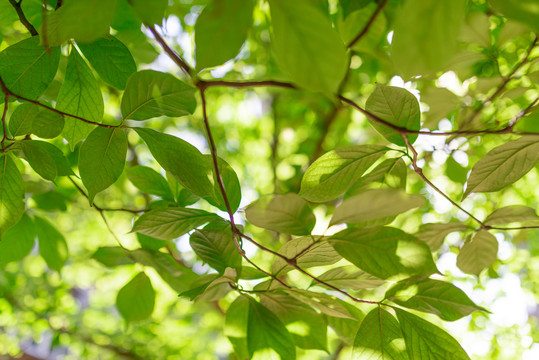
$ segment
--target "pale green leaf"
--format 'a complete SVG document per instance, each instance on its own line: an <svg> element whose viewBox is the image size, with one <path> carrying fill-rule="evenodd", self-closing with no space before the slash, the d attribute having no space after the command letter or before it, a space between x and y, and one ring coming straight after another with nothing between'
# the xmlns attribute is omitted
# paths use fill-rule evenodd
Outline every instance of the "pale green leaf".
<svg viewBox="0 0 539 360"><path fill-rule="evenodd" d="M281 69L288 73L291 79L299 85L308 89L329 94L335 94L346 72L347 66L347 59L345 46L326 15L314 4L309 0L270 0L270 7L273 32L272 44L275 51L276 59Z"/></svg>
<svg viewBox="0 0 539 360"><path fill-rule="evenodd" d="M413 278L398 283L386 291L385 298L394 302L404 307L425 312L432 313L447 321L454 321L470 314L475 311L485 311L483 308L477 305L461 290L450 283L437 280L427 279L419 281Z"/></svg>
<svg viewBox="0 0 539 360"><path fill-rule="evenodd" d="M354 316L338 299L324 293L315 292L301 289L290 288L288 289L284 289L283 291L300 301L312 307L329 316L355 320Z"/></svg>
<svg viewBox="0 0 539 360"><path fill-rule="evenodd" d="M320 280L340 289L345 289L358 290L374 288L383 285L385 281L359 270L354 266L344 266L332 269L316 277ZM319 285L319 283L313 280L310 286Z"/></svg>
<svg viewBox="0 0 539 360"><path fill-rule="evenodd" d="M234 348L235 352L240 359L245 359L249 358L249 352L247 346L247 330L249 314L249 300L247 296L240 296L231 304L226 313L224 331L225 336L229 339Z"/></svg>
<svg viewBox="0 0 539 360"><path fill-rule="evenodd" d="M39 252L47 264L50 269L60 272L67 261L69 257L69 252L66 240L62 234L51 224L46 220L35 216L34 220L39 247Z"/></svg>
<svg viewBox="0 0 539 360"><path fill-rule="evenodd" d="M464 231L470 229L467 225L460 223L429 223L425 224L422 224L416 234L414 234L418 239L426 243L429 247L431 251L435 251L439 249L443 242L445 238L449 233L456 232Z"/></svg>
<svg viewBox="0 0 539 360"><path fill-rule="evenodd" d="M100 88L89 67L75 48L72 48L68 61L65 77L59 92L56 105L56 108L69 114L75 115L101 124L104 112L104 103ZM87 137L95 126L71 117L65 117L65 125L61 135L69 142L72 150L78 142Z"/></svg>
<svg viewBox="0 0 539 360"><path fill-rule="evenodd" d="M197 69L201 69L220 65L233 58L237 55L242 45L246 40L248 31L252 25L254 0L219 0L217 1L211 1L204 9L198 18L195 27L196 64Z"/></svg>
<svg viewBox="0 0 539 360"><path fill-rule="evenodd" d="M150 1L144 0L130 0L129 2L133 8L134 11L137 16L143 23L151 25L155 24L160 25L162 23L165 11L168 5L168 0L154 0Z"/></svg>
<svg viewBox="0 0 539 360"><path fill-rule="evenodd" d="M511 205L513 206L508 206L497 209L489 215L487 217L483 222L486 225L493 226L491 225L508 224L514 222L518 222L535 221L539 220L539 218L536 213L536 210L532 208L527 206L517 205Z"/></svg>
<svg viewBox="0 0 539 360"><path fill-rule="evenodd" d="M127 151L127 136L123 128L112 128L96 127L90 134L83 144L80 149L79 171L83 183L88 190L88 197L91 205L96 194L104 190L114 183L122 173L125 163Z"/></svg>
<svg viewBox="0 0 539 360"><path fill-rule="evenodd" d="M171 173L180 184L197 195L206 198L215 196L212 169L206 157L199 152L195 147L181 139L174 136L158 132L154 130L145 128L134 128L140 137L144 140L155 159L166 171Z"/></svg>
<svg viewBox="0 0 539 360"><path fill-rule="evenodd" d="M331 225L342 223L353 223L362 224L376 221L376 225L381 225L386 224L392 221L394 216L407 211L411 209L423 206L426 202L424 198L420 195L412 194L407 194L403 191L394 189L372 189L359 194L344 200L342 204L337 207L331 220Z"/></svg>
<svg viewBox="0 0 539 360"><path fill-rule="evenodd" d="M164 240L158 239L139 233L136 234L137 240L142 248L156 251L168 245L172 245L169 240Z"/></svg>
<svg viewBox="0 0 539 360"><path fill-rule="evenodd" d="M190 244L192 248L199 257L220 273L224 273L226 268L235 268L239 270L241 268L242 258L234 242L233 236L230 228L222 230L213 230L203 229L195 231L190 237Z"/></svg>
<svg viewBox="0 0 539 360"><path fill-rule="evenodd" d="M489 0L488 3L497 11L506 17L513 19L526 24L535 31L539 31L539 23L537 19L539 18L539 6L536 0Z"/></svg>
<svg viewBox="0 0 539 360"><path fill-rule="evenodd" d="M450 112L456 108L460 101L459 97L452 92L445 88L430 87L421 92L421 102L428 104L429 108L428 112L425 113L427 120L424 125L426 127L432 128L437 126L440 120L447 117Z"/></svg>
<svg viewBox="0 0 539 360"><path fill-rule="evenodd" d="M103 36L107 35L114 16L116 5L116 0L64 0L61 7L55 11L47 14L47 21L43 23L43 27L41 30L42 43L46 43L50 46L56 46L61 45L66 41L74 38L77 42L84 43L92 42Z"/></svg>
<svg viewBox="0 0 539 360"><path fill-rule="evenodd" d="M25 103L18 106L11 115L9 123L9 130L12 136L19 136L29 134L34 134L42 138L53 138L60 135L65 123L64 118L59 114L30 103Z"/></svg>
<svg viewBox="0 0 539 360"><path fill-rule="evenodd" d="M18 222L25 210L24 196L25 192L25 184L21 175L17 167L9 154L0 155L0 231L0 235L6 230Z"/></svg>
<svg viewBox="0 0 539 360"><path fill-rule="evenodd" d="M152 315L155 303L155 291L153 288L150 280L145 273L141 272L119 290L116 300L116 305L118 310L122 316L128 323L147 319Z"/></svg>
<svg viewBox="0 0 539 360"><path fill-rule="evenodd" d="M385 310L379 308L375 308L368 313L363 320L355 338L352 359L357 360L369 359L370 360L408 360L409 358L405 348L404 338L398 323L394 316Z"/></svg>
<svg viewBox="0 0 539 360"><path fill-rule="evenodd" d="M417 316L400 309L395 309L405 341L407 353L411 359L425 359L448 360L469 360L470 358L455 339L445 331L440 328Z"/></svg>
<svg viewBox="0 0 539 360"><path fill-rule="evenodd" d="M54 47L50 48L48 53L44 47L39 45L39 37L32 37L21 41L4 49L0 54L0 76L6 85L8 89L18 95L26 97L31 99L35 99L42 95L54 78L58 68L60 53L60 47ZM0 93L0 99L4 98L3 93Z"/></svg>
<svg viewBox="0 0 539 360"><path fill-rule="evenodd" d="M109 84L121 90L125 88L128 79L136 70L136 64L131 54L126 46L121 41L110 35L105 38L102 38L88 44L78 43L79 48L102 79Z"/></svg>
<svg viewBox="0 0 539 360"><path fill-rule="evenodd" d="M170 240L178 237L193 229L198 227L216 218L216 215L197 209L173 207L163 208L153 210L144 214L135 221L132 231L137 232L163 240Z"/></svg>
<svg viewBox="0 0 539 360"><path fill-rule="evenodd" d="M145 70L134 73L130 76L125 89L121 102L121 111L124 119L143 120L161 116L176 117L192 114L196 108L195 89L169 74L151 70Z"/></svg>
<svg viewBox="0 0 539 360"><path fill-rule="evenodd" d="M301 182L301 189L299 194L309 201L318 202L323 202L335 199L346 191L356 181L362 176L364 172L389 150L388 148L375 145L360 145L335 149L325 154L316 160L307 170Z"/></svg>
<svg viewBox="0 0 539 360"><path fill-rule="evenodd" d="M469 241L463 245L457 257L457 266L464 272L471 274L477 275L484 269L492 265L497 258L498 246L498 242L495 236L484 230L481 230Z"/></svg>
<svg viewBox="0 0 539 360"><path fill-rule="evenodd" d="M314 215L306 200L295 194L292 193L284 195L276 195L263 197L250 204L245 210L245 214L248 221L253 224L266 229L293 235L309 235L314 227L316 220Z"/></svg>
<svg viewBox="0 0 539 360"><path fill-rule="evenodd" d="M0 242L0 268L10 262L16 262L20 261L28 255L29 255L35 244L36 231L33 220L27 215L23 214L17 224L16 224L1 235Z"/></svg>
<svg viewBox="0 0 539 360"><path fill-rule="evenodd" d="M425 0L421 1L407 0L399 10L394 27L394 33L391 45L391 56L396 67L405 78L413 76L426 74L441 70L449 61L457 48L457 39L460 33L460 29L464 21L466 0Z"/></svg>
<svg viewBox="0 0 539 360"><path fill-rule="evenodd" d="M386 122L399 127L414 131L420 130L420 113L419 102L410 92L403 88L384 85L377 83L375 91L368 98L365 106L366 110ZM406 146L403 137L394 130L387 126L368 117L367 118L371 125L383 136L389 141L400 146ZM417 134L409 134L407 136L410 143L414 143L417 138Z"/></svg>
<svg viewBox="0 0 539 360"><path fill-rule="evenodd" d="M343 22L342 20L339 29L345 44L350 44L363 30L368 25L368 31L353 45L352 49L358 52L375 53L376 49L385 38L385 36L387 29L387 20L383 12L378 14L372 23L368 24L377 6L373 1L370 5L359 10L353 12L347 16Z"/></svg>
<svg viewBox="0 0 539 360"><path fill-rule="evenodd" d="M96 250L92 256L92 258L107 267L113 267L121 265L125 265L135 263L128 255L128 251L118 246L111 246L109 247L101 247Z"/></svg>
<svg viewBox="0 0 539 360"><path fill-rule="evenodd" d="M383 161L371 171L363 176L347 191L347 195L351 196L363 192L367 186L374 182L377 182L386 185L391 188L400 189L405 189L408 169L402 158L392 158Z"/></svg>
<svg viewBox="0 0 539 360"><path fill-rule="evenodd" d="M154 195L170 201L174 201L174 197L170 188L165 178L152 168L139 165L126 169L126 171L128 178L135 187L148 194Z"/></svg>
<svg viewBox="0 0 539 360"><path fill-rule="evenodd" d="M344 230L332 236L328 240L338 253L346 259L361 269L381 279L397 279L417 275L427 275L437 272L430 250L425 244L414 237L398 229L389 227L373 227L369 228L353 228Z"/></svg>
<svg viewBox="0 0 539 360"><path fill-rule="evenodd" d="M476 163L472 169L463 198L473 192L490 192L497 191L508 185L514 183L532 169L539 159L539 140L533 136L525 136L515 140L507 142L491 150L480 160Z"/></svg>

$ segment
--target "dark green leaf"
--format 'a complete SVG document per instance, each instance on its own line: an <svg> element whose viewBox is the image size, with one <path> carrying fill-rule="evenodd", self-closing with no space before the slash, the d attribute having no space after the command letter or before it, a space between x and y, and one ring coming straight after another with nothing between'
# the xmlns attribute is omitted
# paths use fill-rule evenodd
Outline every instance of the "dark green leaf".
<svg viewBox="0 0 539 360"><path fill-rule="evenodd" d="M460 360L469 360L469 357L456 340L446 332L438 327L417 316L400 309L395 309L397 315L405 342L408 355L412 359Z"/></svg>
<svg viewBox="0 0 539 360"><path fill-rule="evenodd" d="M246 208L245 213L247 220L251 223L259 227L278 232L295 235L309 235L315 226L316 219L311 209L306 201L296 194L291 193L284 195L279 195L267 196L253 202Z"/></svg>
<svg viewBox="0 0 539 360"><path fill-rule="evenodd" d="M38 208L44 210L54 210L67 211L67 204L70 200L69 197L57 191L48 191L43 193L35 194L32 197Z"/></svg>
<svg viewBox="0 0 539 360"><path fill-rule="evenodd" d="M229 307L226 313L224 333L232 344L237 355L241 359L245 359L249 358L249 351L247 347L247 332L249 313L249 300L247 296L239 296Z"/></svg>
<svg viewBox="0 0 539 360"><path fill-rule="evenodd" d="M425 205L425 200L422 196L413 194L407 194L401 190L391 189L373 189L364 192L344 200L342 204L337 207L331 220L331 225L342 223L350 223L367 224L370 222L376 222L376 225L382 225L391 222L395 216L411 209Z"/></svg>
<svg viewBox="0 0 539 360"><path fill-rule="evenodd" d="M99 39L91 43L87 44L81 43L77 45L88 60L92 66L104 81L117 88L123 90L125 87L128 79L136 70L136 64L131 54L126 46L121 41L110 35L108 37Z"/></svg>
<svg viewBox="0 0 539 360"><path fill-rule="evenodd" d="M239 270L241 268L242 258L235 245L231 230L229 228L224 230L210 230L204 229L195 231L190 237L190 245L198 256L216 270L223 274L226 268L234 268Z"/></svg>
<svg viewBox="0 0 539 360"><path fill-rule="evenodd" d="M220 173L225 189L229 203L232 212L236 212L240 205L241 201L241 187L236 173L234 170L225 160L218 158L218 164ZM210 197L204 197L208 202L223 211L227 211L228 210L224 201L219 184L214 179L214 195ZM207 161L213 166L211 155L205 155Z"/></svg>
<svg viewBox="0 0 539 360"><path fill-rule="evenodd" d="M123 94L121 104L121 111L124 119L143 120L161 116L176 117L192 114L196 108L195 89L169 74L150 70L145 70L134 73L130 76Z"/></svg>
<svg viewBox="0 0 539 360"><path fill-rule="evenodd" d="M67 243L64 237L54 226L44 219L35 216L34 220L39 247L39 252L47 264L50 269L60 272L62 268L68 260L69 254Z"/></svg>
<svg viewBox="0 0 539 360"><path fill-rule="evenodd" d="M202 210L188 208L172 207L166 208L153 210L142 215L134 224L132 231L137 232L163 240L170 240L178 237L193 229L198 227L210 221L217 216Z"/></svg>
<svg viewBox="0 0 539 360"><path fill-rule="evenodd" d="M515 140L507 142L491 150L480 160L476 163L472 169L463 198L473 192L490 192L497 191L508 185L514 183L532 169L539 159L539 140L533 136L525 136Z"/></svg>
<svg viewBox="0 0 539 360"><path fill-rule="evenodd" d="M169 201L174 201L174 197L170 188L166 180L155 170L149 167L139 165L126 169L126 171L128 178L138 189L148 194L155 195Z"/></svg>
<svg viewBox="0 0 539 360"><path fill-rule="evenodd" d="M24 214L20 219L19 222L2 234L0 240L0 268L10 262L17 262L29 255L35 244L36 231L34 223L30 217Z"/></svg>
<svg viewBox="0 0 539 360"><path fill-rule="evenodd" d="M389 289L384 297L404 307L425 312L432 313L447 321L454 321L466 316L475 311L484 311L484 309L472 302L464 292L450 283L437 280L427 279L419 281L413 278L398 283Z"/></svg>
<svg viewBox="0 0 539 360"><path fill-rule="evenodd" d="M346 72L347 64L346 49L341 39L333 28L327 16L309 0L270 0L270 5L273 34L273 44L277 61L280 67L290 76L293 81L310 90L318 91L328 94L335 94Z"/></svg>
<svg viewBox="0 0 539 360"><path fill-rule="evenodd" d="M80 149L79 171L83 183L88 190L88 197L91 205L96 194L104 190L114 183L122 173L124 167L127 151L127 136L124 129L120 128L112 128L96 127L90 134Z"/></svg>
<svg viewBox="0 0 539 360"><path fill-rule="evenodd" d="M195 27L196 64L198 69L220 65L236 56L247 37L247 34L252 24L254 1L250 0L220 0L210 2L204 9L198 18Z"/></svg>
<svg viewBox="0 0 539 360"><path fill-rule="evenodd" d="M39 45L39 37L32 37L21 41L4 49L0 54L0 76L8 88L17 95L23 96L31 99L35 99L42 95L54 78L58 67L60 55L60 47L54 47L50 48L48 53L44 47ZM0 99L4 98L3 93L0 93Z"/></svg>
<svg viewBox="0 0 539 360"><path fill-rule="evenodd" d="M497 258L498 246L498 242L495 236L484 230L477 232L474 237L463 245L457 257L457 266L463 271L467 273L477 275L484 269L492 265Z"/></svg>
<svg viewBox="0 0 539 360"><path fill-rule="evenodd" d="M122 287L118 293L116 300L116 305L123 318L128 322L132 322L144 320L150 317L153 312L155 303L155 291L153 288L150 280L145 273L141 272L135 276L132 280Z"/></svg>
<svg viewBox="0 0 539 360"><path fill-rule="evenodd" d="M379 308L375 308L369 312L363 320L355 338L352 359L357 360L363 359L382 360L408 360L409 358L405 348L403 335L395 317L385 310Z"/></svg>
<svg viewBox="0 0 539 360"><path fill-rule="evenodd" d="M6 230L18 222L25 210L24 198L25 190L25 184L19 171L9 154L0 155L0 231L0 235Z"/></svg>
<svg viewBox="0 0 539 360"><path fill-rule="evenodd" d="M29 140L22 142L21 146L26 159L34 170L45 179L53 181L56 176L64 176L73 175L69 162L60 149L48 142L35 140Z"/></svg>
<svg viewBox="0 0 539 360"><path fill-rule="evenodd" d="M17 107L10 117L9 126L10 133L14 136L19 136L29 134L34 134L42 138L54 138L60 134L64 126L65 121L62 116L54 112L30 103L24 103Z"/></svg>
<svg viewBox="0 0 539 360"><path fill-rule="evenodd" d="M353 228L344 230L330 237L328 241L332 244L336 251L346 259L363 270L381 279L396 279L416 275L428 275L437 271L430 251L426 245L412 236L398 229L389 227L373 227L371 228Z"/></svg>
<svg viewBox="0 0 539 360"><path fill-rule="evenodd" d="M309 201L318 202L323 202L335 199L342 194L356 181L362 176L364 172L389 150L388 148L375 145L364 145L345 147L330 151L319 158L308 168L301 182L301 189L299 194Z"/></svg>
<svg viewBox="0 0 539 360"><path fill-rule="evenodd" d="M526 206L518 205L511 205L513 206L508 206L497 209L488 216L483 222L486 225L492 226L493 225L506 224L514 222L518 222L535 221L539 220L535 209Z"/></svg>
<svg viewBox="0 0 539 360"><path fill-rule="evenodd" d="M366 110L386 122L399 127L414 131L420 130L420 114L419 103L415 96L405 89L397 87L383 85L377 83L375 91L368 98L365 106ZM394 130L387 126L379 122L367 117L368 120L373 127L390 142L400 146L406 146L403 137ZM408 137L409 142L413 144L417 138L417 134L410 134Z"/></svg>
<svg viewBox="0 0 539 360"><path fill-rule="evenodd" d="M101 124L104 112L104 103L100 88L89 67L75 48L72 48L68 61L65 77L59 92L57 101L56 108L69 114L75 115ZM70 117L65 117L65 125L61 135L69 142L72 150L79 141L87 137L92 130L94 126L77 119Z"/></svg>

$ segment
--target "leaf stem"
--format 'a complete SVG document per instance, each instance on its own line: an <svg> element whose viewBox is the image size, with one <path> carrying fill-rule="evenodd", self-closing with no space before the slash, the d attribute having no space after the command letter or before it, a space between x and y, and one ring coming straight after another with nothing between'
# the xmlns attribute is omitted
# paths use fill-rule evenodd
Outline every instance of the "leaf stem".
<svg viewBox="0 0 539 360"><path fill-rule="evenodd" d="M380 13L387 3L387 0L382 0L380 2L375 10L362 30L347 46L347 48L351 48L365 36L372 25Z"/></svg>

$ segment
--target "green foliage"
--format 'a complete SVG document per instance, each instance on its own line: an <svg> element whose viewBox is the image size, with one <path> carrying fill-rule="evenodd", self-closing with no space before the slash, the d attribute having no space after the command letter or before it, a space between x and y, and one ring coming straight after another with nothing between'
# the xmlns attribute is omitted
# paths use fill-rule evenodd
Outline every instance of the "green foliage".
<svg viewBox="0 0 539 360"><path fill-rule="evenodd" d="M539 292L537 189L539 80L537 7L533 1L463 0L267 0L184 0L172 1L116 0L0 1L0 122L0 354L9 358L62 357L89 359L339 359L507 359L536 356L536 319L522 305ZM519 306L499 306L514 300Z"/></svg>

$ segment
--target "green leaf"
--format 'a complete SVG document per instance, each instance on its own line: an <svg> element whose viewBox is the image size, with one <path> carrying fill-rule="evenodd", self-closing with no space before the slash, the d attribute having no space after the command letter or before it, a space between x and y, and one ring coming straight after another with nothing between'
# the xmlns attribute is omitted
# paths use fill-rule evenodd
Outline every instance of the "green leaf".
<svg viewBox="0 0 539 360"><path fill-rule="evenodd" d="M331 269L317 277L318 279L327 283L340 289L345 289L358 290L375 288L384 284L385 281L359 270L354 266L343 266L337 268ZM319 285L319 283L313 280L310 286Z"/></svg>
<svg viewBox="0 0 539 360"><path fill-rule="evenodd" d="M69 252L67 243L63 235L51 224L46 220L36 216L34 220L39 247L39 252L49 268L59 273L69 258Z"/></svg>
<svg viewBox="0 0 539 360"><path fill-rule="evenodd" d="M395 317L385 310L379 308L375 308L368 313L363 320L355 338L352 359L357 360L363 359L382 360L408 360L409 358L406 352L403 335Z"/></svg>
<svg viewBox="0 0 539 360"><path fill-rule="evenodd" d="M36 140L27 140L20 143L25 157L33 169L41 176L45 179L53 181L56 176L65 176L74 174L69 163L69 162L60 149L48 142Z"/></svg>
<svg viewBox="0 0 539 360"><path fill-rule="evenodd" d="M411 194L407 194L403 191L394 189L372 189L359 194L344 200L342 204L337 207L331 220L330 224L349 223L367 224L370 222L376 222L376 225L382 225L391 222L395 216L411 209L423 206L426 201L421 195Z"/></svg>
<svg viewBox="0 0 539 360"><path fill-rule="evenodd" d="M200 153L195 147L181 139L174 136L162 133L146 128L134 128L139 136L144 140L155 159L166 171L171 173L180 184L197 195L205 198L214 196L214 188L212 172L210 165L205 156Z"/></svg>
<svg viewBox="0 0 539 360"><path fill-rule="evenodd" d="M378 14L372 23L369 22L377 6L374 2L371 2L370 6L351 13L341 22L339 28L345 44L350 44L363 29L368 25L368 32L363 35L360 40L356 42L352 48L354 51L366 53L375 53L375 49L379 46L385 37L387 30L387 20L383 13L384 12Z"/></svg>
<svg viewBox="0 0 539 360"><path fill-rule="evenodd" d="M39 45L39 40L36 36L21 41L4 49L0 54L0 76L6 85L8 89L18 95L26 97L31 99L35 99L42 95L54 78L58 68L60 53L60 47L54 47L50 48L48 53L44 47ZM0 92L0 99L4 99L4 94Z"/></svg>
<svg viewBox="0 0 539 360"><path fill-rule="evenodd" d="M218 165L220 173L225 189L232 213L236 212L240 205L242 196L240 183L236 173L232 167L227 162L221 158L218 158ZM214 187L214 195L205 197L208 202L223 211L228 211L222 195L220 187L217 181L213 179ZM210 164L211 168L213 164L211 155L204 155L206 159ZM212 172L214 172L213 168L212 167Z"/></svg>
<svg viewBox="0 0 539 360"><path fill-rule="evenodd" d="M308 168L301 182L301 189L299 194L309 201L316 202L323 202L333 200L345 192L355 182L362 176L364 172L389 150L388 148L375 145L360 145L341 148L330 151L319 158Z"/></svg>
<svg viewBox="0 0 539 360"><path fill-rule="evenodd" d="M59 92L56 105L56 108L69 114L75 115L101 124L104 112L104 103L100 88L89 67L75 48L72 48L68 61L65 77ZM76 144L83 139L85 139L95 126L71 117L65 117L65 126L62 132L63 137L70 143L71 150L73 150Z"/></svg>
<svg viewBox="0 0 539 360"><path fill-rule="evenodd" d="M124 129L120 128L112 128L97 127L90 134L83 144L80 149L79 171L83 183L88 190L88 198L91 205L96 194L104 190L110 186L118 179L122 172L124 167L128 147L127 136Z"/></svg>
<svg viewBox="0 0 539 360"><path fill-rule="evenodd" d="M249 205L245 210L245 214L248 221L256 226L282 233L297 235L309 235L315 226L316 219L311 209L306 201L296 194L291 193L284 195L280 195L266 196L257 200Z"/></svg>
<svg viewBox="0 0 539 360"><path fill-rule="evenodd" d="M24 196L25 192L25 184L21 175L17 167L9 154L0 155L0 231L0 235L6 231L9 228L18 222L25 210Z"/></svg>
<svg viewBox="0 0 539 360"><path fill-rule="evenodd" d="M466 353L455 339L445 331L423 319L417 316L400 309L395 309L405 341L407 353L411 359L425 359L448 360L468 360L470 359Z"/></svg>
<svg viewBox="0 0 539 360"><path fill-rule="evenodd" d="M276 59L281 69L288 73L291 79L299 85L313 91L318 91L328 94L335 94L346 72L347 66L347 59L345 46L326 15L321 12L319 7L308 0L270 0L271 19L273 30L272 44L275 51Z"/></svg>
<svg viewBox="0 0 539 360"><path fill-rule="evenodd" d="M234 268L240 270L242 262L242 257L236 248L231 230L228 228L223 230L208 230L204 229L195 231L190 237L190 245L199 257L220 273L224 273L226 268Z"/></svg>
<svg viewBox="0 0 539 360"><path fill-rule="evenodd" d="M135 73L130 76L125 89L121 102L121 111L124 119L143 120L161 116L176 117L184 116L193 113L196 108L195 89L169 74L150 70L144 70Z"/></svg>
<svg viewBox="0 0 539 360"><path fill-rule="evenodd" d="M128 323L144 320L150 317L153 313L155 302L155 291L153 288L150 280L145 273L141 272L131 279L132 280L122 287L118 293L116 300L116 305L118 310L122 316Z"/></svg>
<svg viewBox="0 0 539 360"><path fill-rule="evenodd" d="M77 44L79 48L102 79L109 84L121 90L125 88L128 79L136 70L136 64L131 54L126 46L121 41L110 35L105 38L102 38L88 44Z"/></svg>
<svg viewBox="0 0 539 360"><path fill-rule="evenodd" d="M192 301L198 300L208 289L214 281L218 280L221 276L218 274L213 273L211 274L205 274L201 276L194 280L189 289L179 294L179 296L187 298Z"/></svg>
<svg viewBox="0 0 539 360"><path fill-rule="evenodd" d="M457 48L457 40L460 33L460 29L464 21L466 0L435 0L413 1L406 1L398 13L394 27L394 33L391 45L391 56L396 67L405 78L417 75L422 75L442 70L451 59Z"/></svg>
<svg viewBox="0 0 539 360"><path fill-rule="evenodd" d="M246 38L253 21L253 15L254 1L250 0L220 0L210 2L204 9L198 18L195 27L196 66L199 69L220 65L233 58L237 55Z"/></svg>
<svg viewBox="0 0 539 360"><path fill-rule="evenodd" d="M536 210L530 207L519 205L511 205L513 206L508 206L497 209L489 215L487 217L483 222L486 225L493 226L491 225L508 224L514 222L518 222L535 221L539 220L539 218L536 213Z"/></svg>
<svg viewBox="0 0 539 360"><path fill-rule="evenodd" d="M373 182L376 182L384 184L391 188L400 189L405 190L406 186L407 172L408 169L402 158L393 158L385 160L378 165L371 171L360 178L347 192L348 195L358 194L364 191L367 186Z"/></svg>
<svg viewBox="0 0 539 360"><path fill-rule="evenodd" d="M135 221L132 231L137 232L163 240L171 240L180 236L195 228L207 223L217 216L202 210L187 208L173 207L159 209L153 210L144 214Z"/></svg>
<svg viewBox="0 0 539 360"><path fill-rule="evenodd" d="M292 337L284 325L275 314L253 299L249 297L249 306L247 328L247 346L249 354L253 360L270 359L280 357L280 359L296 359L296 354L295 345Z"/></svg>
<svg viewBox="0 0 539 360"><path fill-rule="evenodd" d="M65 123L64 118L59 114L30 103L25 103L18 106L11 115L9 123L9 130L12 136L18 136L30 134L34 134L42 138L53 138L60 135Z"/></svg>
<svg viewBox="0 0 539 360"><path fill-rule="evenodd" d="M166 179L153 169L145 166L137 165L126 170L128 178L135 187L148 194L155 195L169 201L174 201L174 197Z"/></svg>
<svg viewBox="0 0 539 360"><path fill-rule="evenodd" d="M515 140L507 142L491 150L480 160L473 166L463 197L463 199L473 192L490 192L497 191L508 185L514 183L532 169L539 159L539 140L533 136L525 136Z"/></svg>
<svg viewBox="0 0 539 360"><path fill-rule="evenodd" d="M432 223L422 224L419 229L415 236L420 240L426 243L429 247L431 251L435 251L439 249L443 242L445 238L449 233L456 232L464 231L470 229L467 225L460 223Z"/></svg>
<svg viewBox="0 0 539 360"><path fill-rule="evenodd" d="M307 236L303 237L295 238L287 242L280 248L278 252L290 259L296 258L296 264L303 269L311 267L329 265L333 264L342 259L342 258L332 247L328 242L315 237ZM288 265L282 258L276 258L272 266L271 270L274 275L279 276L283 275L287 272L294 269L291 265Z"/></svg>
<svg viewBox="0 0 539 360"><path fill-rule="evenodd" d="M366 110L382 120L393 125L417 132L420 128L420 112L419 103L415 96L405 89L398 87L388 86L377 83L375 91L368 98L365 106ZM397 145L402 146L406 145L402 136L389 127L368 117L367 118L370 124L383 136L389 141ZM410 143L413 144L417 138L418 134L409 134L407 136Z"/></svg>
<svg viewBox="0 0 539 360"><path fill-rule="evenodd" d="M168 5L168 0L154 0L150 1L144 0L130 0L129 2L133 8L134 12L143 23L151 25L154 24L161 25L164 15L166 9Z"/></svg>
<svg viewBox="0 0 539 360"><path fill-rule="evenodd" d="M309 305L314 308L329 316L355 320L354 316L338 299L323 293L316 292L300 289L291 288L289 289L284 289L283 291L302 302Z"/></svg>
<svg viewBox="0 0 539 360"><path fill-rule="evenodd" d="M492 265L497 258L498 246L498 241L493 235L486 231L482 230L477 232L474 237L463 245L457 257L457 266L464 272L471 274L478 275L484 269Z"/></svg>
<svg viewBox="0 0 539 360"><path fill-rule="evenodd" d="M247 345L247 330L249 314L249 300L247 296L241 295L231 304L226 313L224 331L225 335L233 346L236 354L241 359L246 359L250 357Z"/></svg>
<svg viewBox="0 0 539 360"><path fill-rule="evenodd" d="M327 325L321 316L312 309L299 301L290 296L279 294L275 294L267 293L260 296L262 304L276 315L282 321L293 338L296 346L305 349L315 349L322 350L327 352Z"/></svg>
<svg viewBox="0 0 539 360"><path fill-rule="evenodd" d="M464 167L456 161L454 159L451 155L446 161L446 172L445 172L447 176L450 180L464 184L467 180L468 169Z"/></svg>
<svg viewBox="0 0 539 360"><path fill-rule="evenodd" d="M42 193L32 195L32 198L36 204L37 208L44 210L51 210L55 211L58 210L63 212L67 210L67 203L70 201L69 197L57 191L49 191Z"/></svg>
<svg viewBox="0 0 539 360"><path fill-rule="evenodd" d="M92 258L107 267L113 267L117 266L131 264L135 262L127 255L126 250L118 246L111 246L109 247L102 247L98 248L92 256Z"/></svg>
<svg viewBox="0 0 539 360"><path fill-rule="evenodd" d="M361 269L381 279L397 279L417 275L427 275L437 272L431 253L427 246L412 236L398 229L389 227L373 227L369 228L353 228L344 230L332 236L328 240L338 253L346 259Z"/></svg>
<svg viewBox="0 0 539 360"><path fill-rule="evenodd" d="M162 240L151 237L140 233L136 233L137 241L138 241L142 248L156 251L166 246L171 243L167 240Z"/></svg>
<svg viewBox="0 0 539 360"><path fill-rule="evenodd" d="M427 279L419 281L413 278L412 279L401 281L386 291L385 298L394 302L404 307L434 314L447 321L454 321L470 314L475 311L484 311L486 310L472 302L464 292L450 283L437 280Z"/></svg>
<svg viewBox="0 0 539 360"><path fill-rule="evenodd" d="M24 214L20 219L19 222L2 234L0 240L0 266L1 268L10 262L16 262L20 261L28 255L29 255L35 244L36 231L33 220L29 216Z"/></svg>
<svg viewBox="0 0 539 360"><path fill-rule="evenodd" d="M46 43L51 46L57 46L72 38L81 43L87 43L92 42L109 33L109 28L112 22L114 16L116 5L116 0L87 0L83 1L75 0L64 0L61 7L55 11L47 14L47 21L42 24L47 27L41 30L42 43ZM42 38L46 35L46 39Z"/></svg>
<svg viewBox="0 0 539 360"><path fill-rule="evenodd" d="M489 0L488 2L493 8L504 16L526 24L535 31L539 31L539 25L537 20L539 16L539 8L535 0Z"/></svg>
<svg viewBox="0 0 539 360"><path fill-rule="evenodd" d="M352 346L354 341L355 334L358 330L358 326L366 315L357 307L342 300L336 299L340 304L348 310L351 315L352 315L353 319L345 318L335 317L324 315L324 317L328 324L336 333L341 340L347 345Z"/></svg>

